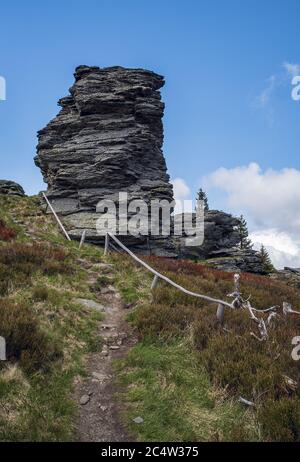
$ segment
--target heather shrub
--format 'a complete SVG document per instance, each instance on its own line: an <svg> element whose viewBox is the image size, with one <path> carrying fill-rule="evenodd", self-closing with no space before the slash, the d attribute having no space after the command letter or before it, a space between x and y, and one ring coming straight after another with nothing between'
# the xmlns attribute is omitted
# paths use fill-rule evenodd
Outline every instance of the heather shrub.
<svg viewBox="0 0 300 462"><path fill-rule="evenodd" d="M260 341L252 335L260 336L257 325L250 317L248 310L233 310L225 307L225 324L221 327L216 319L217 306L185 294L161 281L153 292L152 304L142 306L137 310L134 321L140 336L150 342L167 342L175 338L185 337L198 358L200 364L204 366L212 382L219 389L225 389L229 396L237 398L241 397L255 402L257 418L261 427L262 439L269 441L300 441L300 375L299 364L291 358L292 338L300 334L300 315L284 315L279 308L276 317L268 328L268 341ZM230 301L226 294L233 292L233 275L212 269L195 263L151 257L147 259L153 267L184 287L194 292ZM276 305L282 305L283 301L290 302L295 310L300 310L300 291L267 277L242 274L241 289L245 298L251 295L251 305L259 309L263 309ZM234 440L242 441L248 437L237 427L233 427L231 437ZM268 314L257 314L267 322Z"/></svg>
<svg viewBox="0 0 300 462"><path fill-rule="evenodd" d="M151 337L152 339L159 340L159 339L168 340L185 335L187 329L193 321L195 316L195 311L193 308L185 306L177 306L153 304L140 308L138 315L135 322L137 329L142 337Z"/></svg>
<svg viewBox="0 0 300 462"><path fill-rule="evenodd" d="M2 219L0 219L0 241L9 241L16 237L16 232L12 229L8 227Z"/></svg>
<svg viewBox="0 0 300 462"><path fill-rule="evenodd" d="M300 442L300 399L283 398L280 400L275 402L270 400L263 404L258 413L263 438L265 441L286 442Z"/></svg>
<svg viewBox="0 0 300 462"><path fill-rule="evenodd" d="M23 244L8 244L0 249L0 296L4 296L8 293L10 289L21 287L30 284L32 275L39 271L44 274L51 275L59 273L68 274L72 274L73 270L66 260L68 255L62 250L36 244L35 245Z"/></svg>
<svg viewBox="0 0 300 462"><path fill-rule="evenodd" d="M233 394L241 395L247 399L254 400L259 398L261 394L267 392L268 396L279 397L284 386L284 379L280 363L276 362L267 353L264 348L265 346L249 336L239 337L233 334L211 335L206 347L201 353L201 359L213 382L223 387Z"/></svg>
<svg viewBox="0 0 300 462"><path fill-rule="evenodd" d="M49 299L49 291L47 287L41 286L37 286L32 289L32 299L35 301L39 301L43 302Z"/></svg>
<svg viewBox="0 0 300 462"><path fill-rule="evenodd" d="M35 317L32 310L26 305L13 303L6 299L0 299L0 335L6 339L6 347L7 359L11 361L18 360L21 367L28 373L47 368L50 362L58 358L61 354L58 348L47 336L40 328L38 321Z"/></svg>

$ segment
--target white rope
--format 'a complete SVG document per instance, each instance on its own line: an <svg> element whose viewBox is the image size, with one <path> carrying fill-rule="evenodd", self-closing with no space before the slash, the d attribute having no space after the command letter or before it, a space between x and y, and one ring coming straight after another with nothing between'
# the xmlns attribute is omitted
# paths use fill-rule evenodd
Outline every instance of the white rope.
<svg viewBox="0 0 300 462"><path fill-rule="evenodd" d="M82 234L80 243L79 248L80 249L81 249L85 241L86 235L86 230L84 230Z"/></svg>
<svg viewBox="0 0 300 462"><path fill-rule="evenodd" d="M68 240L71 241L71 239L63 225L60 220L52 206L44 192L42 192L43 195L50 209L54 215L58 223L65 235Z"/></svg>
<svg viewBox="0 0 300 462"><path fill-rule="evenodd" d="M231 304L225 301L217 299L207 296L190 291L184 288L173 281L167 277L163 275L154 269L138 257L123 244L119 240L117 237L110 233L108 233L109 237L110 237L127 253L136 261L147 269L153 274L181 291L187 294L207 301L212 303L221 304L230 308L234 308Z"/></svg>

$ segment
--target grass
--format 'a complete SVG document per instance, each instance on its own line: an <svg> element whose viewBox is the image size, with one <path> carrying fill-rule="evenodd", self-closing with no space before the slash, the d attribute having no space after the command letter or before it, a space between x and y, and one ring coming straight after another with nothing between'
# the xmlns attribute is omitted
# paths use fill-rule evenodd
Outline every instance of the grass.
<svg viewBox="0 0 300 462"><path fill-rule="evenodd" d="M300 441L300 373L298 364L291 359L292 338L300 332L300 320L297 315L286 317L281 313L276 320L274 327L269 329L269 338L267 342L259 342L249 332L258 333L247 312L226 310L226 330L221 329L216 320L216 307L198 299L190 297L161 282L150 297L149 291L151 276L124 257L113 255L112 260L118 260L117 269L125 287L134 288L137 298L136 309L129 319L135 327L139 340L119 369L120 380L124 387L122 399L125 404L124 420L129 424L139 440L164 441L216 441ZM195 263L157 258L145 259L155 268L189 290L219 298L226 298L226 294L232 292L233 275ZM245 296L252 294L252 305L262 309L288 300L296 310L300 308L300 291L266 277L242 274L242 289ZM238 400L240 396L255 403L255 408L246 409ZM131 420L138 415L143 416L144 424L134 425ZM295 381L296 387L289 387L287 377ZM126 268L131 265L131 272Z"/></svg>
<svg viewBox="0 0 300 462"><path fill-rule="evenodd" d="M75 408L71 395L74 378L79 374L85 374L85 357L87 353L98 350L102 346L98 336L98 327L103 315L95 311L89 310L73 302L77 298L93 298L87 279L87 272L80 264L80 260L91 266L102 259L102 252L97 248L86 245L80 251L76 242L67 243L59 233L56 225L50 216L44 215L40 207L38 198L20 198L0 196L0 308L1 312L0 325L0 334L6 338L8 361L0 363L0 441L67 441L72 439Z"/></svg>
<svg viewBox="0 0 300 462"><path fill-rule="evenodd" d="M256 327L244 311L226 311L226 330L222 330L215 320L216 308L199 299L190 297L161 282L151 294L150 288L152 276L123 255L113 255L104 259L100 248L86 245L79 251L77 242L67 242L61 234L51 216L44 215L38 198L0 197L0 332L8 341L8 362L0 362L0 441L64 441L72 439L75 408L71 395L74 378L79 374L85 374L85 357L88 352L96 351L102 346L97 333L101 315L75 303L76 298L97 299L97 292L112 283L118 288L125 304L136 307L128 317L139 339L126 358L115 366L121 385L121 398L124 410L123 419L139 441L300 441L300 373L298 364L291 359L292 338L300 333L300 319L296 316L278 316L266 342L259 342L250 335L251 330L257 334ZM197 263L151 257L146 259L155 268L189 290L223 299L232 289L232 275ZM300 310L300 291L270 278L242 274L242 290L245 296L252 295L251 303L259 309L287 301L296 309ZM89 286L87 269L103 260L114 262L114 276L100 276L93 289ZM255 408L246 408L238 402L239 395L255 403ZM132 423L138 415L145 421L139 425ZM289 378L297 384L289 386Z"/></svg>
<svg viewBox="0 0 300 462"><path fill-rule="evenodd" d="M125 257L114 254L109 258L117 270L115 276L115 284L122 297L123 300L126 304L133 305L142 300L149 298L150 294L149 285L149 275L145 275L145 272L140 267L133 265L131 260Z"/></svg>
<svg viewBox="0 0 300 462"><path fill-rule="evenodd" d="M231 400L227 399L224 391L212 388L208 375L199 364L195 355L190 349L188 343L176 341L166 345L154 345L149 342L142 342L130 352L126 360L118 364L121 383L127 388L126 399L130 406L124 418L131 423L131 431L136 433L140 441L178 442L199 441L227 441L241 435L241 425L245 433L253 439L257 438L251 427L250 417L245 410ZM132 422L136 416L143 416L144 424L138 426Z"/></svg>

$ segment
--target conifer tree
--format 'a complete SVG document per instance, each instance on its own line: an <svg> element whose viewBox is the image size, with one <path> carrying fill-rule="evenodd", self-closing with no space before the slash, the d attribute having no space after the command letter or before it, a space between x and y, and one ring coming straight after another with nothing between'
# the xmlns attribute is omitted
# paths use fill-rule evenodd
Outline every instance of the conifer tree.
<svg viewBox="0 0 300 462"><path fill-rule="evenodd" d="M268 272L272 272L274 269L271 259L267 250L264 245L261 245L260 252L259 252L261 260L262 268L263 266L264 271Z"/></svg>
<svg viewBox="0 0 300 462"><path fill-rule="evenodd" d="M206 193L200 188L197 194L197 196L196 200L201 201L203 201L204 210L206 211L210 210L209 209L208 199Z"/></svg>
<svg viewBox="0 0 300 462"><path fill-rule="evenodd" d="M241 249L246 250L250 249L252 248L252 244L250 239L248 237L249 235L248 230L247 223L243 215L241 215L239 219L238 231L239 235L239 245Z"/></svg>

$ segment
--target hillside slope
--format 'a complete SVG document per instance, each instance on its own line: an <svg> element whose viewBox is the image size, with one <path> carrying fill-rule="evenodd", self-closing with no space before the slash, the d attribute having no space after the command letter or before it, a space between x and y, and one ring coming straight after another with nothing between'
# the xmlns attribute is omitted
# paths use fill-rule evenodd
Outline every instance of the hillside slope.
<svg viewBox="0 0 300 462"><path fill-rule="evenodd" d="M104 258L101 248L88 245L79 250L77 242L67 242L60 234L52 217L43 213L38 197L28 198L0 196L0 336L6 337L8 362L0 362L0 441L57 441L115 437L152 441L300 441L300 414L299 363L291 358L292 338L300 334L300 316L279 314L269 331L269 339L262 343L250 334L256 329L245 310L227 310L225 318L225 329L220 328L215 319L215 307L190 297L163 283L150 293L151 275L124 255L112 254ZM232 289L232 274L219 271L195 263L157 258L147 258L151 265L190 290L224 299ZM86 299L101 305L109 294L120 294L119 305L122 310L120 325L131 337L111 356L119 359L110 364L106 375L111 375L106 397L113 409L104 416L107 406L93 390L93 372L101 373L110 340L110 334L99 335L105 314L82 303ZM242 290L245 295L252 294L251 303L258 308L264 308L287 301L300 310L300 291L268 278L242 274ZM86 408L79 403L83 392L90 398L94 420L86 422ZM247 407L237 401L240 396L256 405ZM100 428L101 424L105 428L94 435L88 428ZM104 271L111 264L114 271ZM123 321L127 312L127 324Z"/></svg>
<svg viewBox="0 0 300 462"><path fill-rule="evenodd" d="M74 381L85 373L86 354L101 350L101 343L98 333L103 314L82 304L79 299L97 300L97 291L92 291L89 279L94 266L102 260L102 249L86 246L79 252L77 243L69 243L59 234L56 224L51 217L43 215L38 197L24 198L0 195L0 335L6 339L7 361L0 361L0 441L58 441L73 440L74 424L77 406L71 395Z"/></svg>
<svg viewBox="0 0 300 462"><path fill-rule="evenodd" d="M267 341L259 341L258 329L246 310L226 310L224 329L216 322L216 307L196 298L190 297L161 281L150 299L144 287L149 286L152 279L124 256L115 255L111 257L119 270L119 287L124 296L136 303L136 310L130 319L137 331L139 342L119 366L119 379L125 387L123 398L127 405L126 422L138 415L145 419L143 425L130 425L141 441L300 441L300 375L299 362L292 358L292 339L300 333L300 316L296 314L284 315L281 306L276 317L271 318ZM233 290L233 274L221 272L195 263L155 258L150 258L146 261L171 279L192 291L223 299ZM300 291L266 277L242 274L241 287L245 297L251 295L252 306L262 309L287 302L292 304L294 309L300 309ZM240 397L255 404L248 407L238 401ZM260 314L266 321L270 313Z"/></svg>

